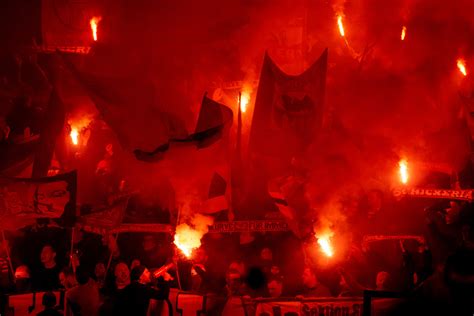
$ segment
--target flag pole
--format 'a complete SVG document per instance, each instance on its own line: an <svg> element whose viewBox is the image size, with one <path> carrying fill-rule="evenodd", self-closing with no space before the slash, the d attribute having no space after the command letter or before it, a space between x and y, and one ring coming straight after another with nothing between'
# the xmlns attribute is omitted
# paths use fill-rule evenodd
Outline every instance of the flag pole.
<svg viewBox="0 0 474 316"><path fill-rule="evenodd" d="M180 279L179 264L178 265L179 258L177 258L177 250L175 247L175 256L173 256L177 259L173 260L176 268L176 274L178 283L178 287L181 292L182 290L181 281ZM181 213L182 203L180 203L180 207L179 205L177 216L175 229L176 231L176 227L179 225Z"/></svg>
<svg viewBox="0 0 474 316"><path fill-rule="evenodd" d="M237 153L240 158L241 145L242 123L242 93L243 92L239 91L239 97L238 116L237 136L236 145Z"/></svg>
<svg viewBox="0 0 474 316"><path fill-rule="evenodd" d="M15 282L15 274L13 268L12 261L11 259L9 250L7 245L7 241L6 239L4 230L2 228L1 234L2 232L2 237L4 249L7 256L7 259L11 273L12 273L13 279Z"/></svg>
<svg viewBox="0 0 474 316"><path fill-rule="evenodd" d="M114 252L111 248L110 250L111 246L110 248L109 246L110 254L107 264L105 275L107 276L107 274L110 268L112 259L114 254ZM116 244L118 239L119 233L119 232L117 232L115 236L115 242Z"/></svg>
<svg viewBox="0 0 474 316"><path fill-rule="evenodd" d="M231 208L229 211L232 218L235 218L235 212L236 206L233 202L240 200L242 183L242 168L242 105L242 93L243 92L239 91L238 102L238 118L237 127L236 144L231 171L231 201Z"/></svg>
<svg viewBox="0 0 474 316"><path fill-rule="evenodd" d="M73 262L73 258L74 244L74 235L75 227L72 227L71 232L71 239L70 256L70 264L68 265L72 266L74 272L75 274L76 268Z"/></svg>

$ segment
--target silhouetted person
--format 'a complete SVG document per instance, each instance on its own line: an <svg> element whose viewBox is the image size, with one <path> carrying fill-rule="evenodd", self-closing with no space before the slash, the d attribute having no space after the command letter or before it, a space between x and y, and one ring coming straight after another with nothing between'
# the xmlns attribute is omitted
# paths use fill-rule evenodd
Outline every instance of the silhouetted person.
<svg viewBox="0 0 474 316"><path fill-rule="evenodd" d="M331 295L330 291L327 287L320 283L314 270L309 267L306 267L303 272L302 279L304 287L301 295L305 297L330 297Z"/></svg>
<svg viewBox="0 0 474 316"><path fill-rule="evenodd" d="M143 266L138 266L133 269L130 276L131 282L124 290L122 298L123 298L123 302L121 302L120 315L141 315L146 316L150 300L150 299L161 300L167 299L169 294L169 288L165 285L160 288L154 288L149 285L151 281L151 275L147 268Z"/></svg>
<svg viewBox="0 0 474 316"><path fill-rule="evenodd" d="M60 288L59 276L60 268L56 262L56 253L51 245L45 245L42 249L40 257L41 262L42 266L37 270L33 277L33 281L34 289L41 291L48 291Z"/></svg>
<svg viewBox="0 0 474 316"><path fill-rule="evenodd" d="M278 298L282 296L283 292L283 283L281 279L282 278L271 278L267 283L267 287L268 293L271 298Z"/></svg>
<svg viewBox="0 0 474 316"><path fill-rule="evenodd" d="M44 310L37 314L39 316L59 316L63 315L59 311L55 309L57 302L55 294L51 292L47 292L43 294L42 301L42 305L44 306Z"/></svg>
<svg viewBox="0 0 474 316"><path fill-rule="evenodd" d="M64 314L65 316L70 315L84 315L93 316L98 315L99 306L100 306L99 290L94 280L91 279L87 270L84 267L80 266L76 270L76 277L78 285L68 290L65 295L65 309Z"/></svg>

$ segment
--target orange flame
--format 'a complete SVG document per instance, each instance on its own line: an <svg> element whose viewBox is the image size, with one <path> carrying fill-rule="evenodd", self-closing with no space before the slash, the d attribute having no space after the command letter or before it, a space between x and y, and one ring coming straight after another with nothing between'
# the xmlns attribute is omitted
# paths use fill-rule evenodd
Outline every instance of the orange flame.
<svg viewBox="0 0 474 316"><path fill-rule="evenodd" d="M461 58L457 60L457 66L460 72L465 76L467 76L466 66L465 64L465 60Z"/></svg>
<svg viewBox="0 0 474 316"><path fill-rule="evenodd" d="M90 20L90 25L92 33L92 34L94 41L97 41L98 37L97 36L98 25L101 20L101 17L92 17Z"/></svg>
<svg viewBox="0 0 474 316"><path fill-rule="evenodd" d="M79 133L77 129L76 128L72 128L70 134L71 140L74 145L78 145L79 139Z"/></svg>
<svg viewBox="0 0 474 316"><path fill-rule="evenodd" d="M174 244L182 251L185 256L189 258L192 254L193 251L201 246L201 239L203 235L198 231L192 228L187 224L183 223L176 228L176 232L174 238Z"/></svg>
<svg viewBox="0 0 474 316"><path fill-rule="evenodd" d="M337 15L337 20L339 31L341 36L344 37L345 35L344 27L342 21L342 17L341 15Z"/></svg>
<svg viewBox="0 0 474 316"><path fill-rule="evenodd" d="M404 26L402 28L401 35L401 39L403 42L406 36L406 32L407 30L406 26Z"/></svg>
<svg viewBox="0 0 474 316"><path fill-rule="evenodd" d="M407 160L403 159L399 161L399 170L400 180L403 184L407 184L409 178L408 169L408 164Z"/></svg>
<svg viewBox="0 0 474 316"><path fill-rule="evenodd" d="M68 123L70 126L71 130L69 134L72 144L76 146L80 143L80 137L82 132L83 134L84 130L84 129L88 127L91 121L91 117L84 117L80 118L77 118L69 120ZM84 143L84 141L81 142Z"/></svg>
<svg viewBox="0 0 474 316"><path fill-rule="evenodd" d="M209 226L213 224L213 218L205 216L200 214L195 214L191 222L193 226L183 223L176 227L176 232L174 238L174 243L182 252L188 258L192 255L193 251L201 246L201 240L204 235L209 231Z"/></svg>
<svg viewBox="0 0 474 316"><path fill-rule="evenodd" d="M330 242L330 237L329 235L327 236L320 236L317 241L319 245L322 252L328 257L332 257L334 254L333 248Z"/></svg>

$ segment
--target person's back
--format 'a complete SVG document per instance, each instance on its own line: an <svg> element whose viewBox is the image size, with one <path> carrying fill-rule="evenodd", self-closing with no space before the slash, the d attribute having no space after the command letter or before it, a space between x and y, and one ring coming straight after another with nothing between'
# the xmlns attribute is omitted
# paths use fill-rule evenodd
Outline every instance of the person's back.
<svg viewBox="0 0 474 316"><path fill-rule="evenodd" d="M67 291L65 297L66 302L64 315L72 315L91 316L98 315L98 311L100 304L99 290L96 284L89 276L86 270L78 266L76 273L76 277L79 285Z"/></svg>
<svg viewBox="0 0 474 316"><path fill-rule="evenodd" d="M43 311L40 312L36 315L41 316L61 316L62 314L56 309L55 308L57 302L55 294L51 292L46 292L43 296L42 301L42 305L45 307Z"/></svg>
<svg viewBox="0 0 474 316"><path fill-rule="evenodd" d="M146 315L148 309L150 298L148 294L148 287L138 282L133 282L127 286L124 290L122 294L122 298L126 300L125 308L122 312L126 312L127 315Z"/></svg>
<svg viewBox="0 0 474 316"><path fill-rule="evenodd" d="M132 269L131 278L131 283L125 288L121 294L122 301L119 304L120 309L119 311L120 315L141 315L145 316L147 313L150 299L162 300L168 298L169 292L169 288L165 285L161 288L157 289L147 285L150 281L150 272L143 266L139 266Z"/></svg>

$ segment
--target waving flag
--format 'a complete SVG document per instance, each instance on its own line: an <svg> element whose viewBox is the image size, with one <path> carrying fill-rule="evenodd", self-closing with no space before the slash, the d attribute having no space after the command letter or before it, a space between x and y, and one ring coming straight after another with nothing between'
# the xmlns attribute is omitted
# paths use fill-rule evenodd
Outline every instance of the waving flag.
<svg viewBox="0 0 474 316"><path fill-rule="evenodd" d="M39 218L52 218L56 219L61 218L65 220L72 218L75 214L76 192L76 184L77 180L76 171L56 176L36 179L22 178L0 178L0 225L4 228L18 228Z"/></svg>
<svg viewBox="0 0 474 316"><path fill-rule="evenodd" d="M327 50L325 50L318 60L309 68L300 75L289 75L283 72L273 61L267 53L265 56L257 93L250 137L249 149L252 154L262 155L282 159L288 162L296 154L304 150L312 141L321 127L323 115L327 62Z"/></svg>

